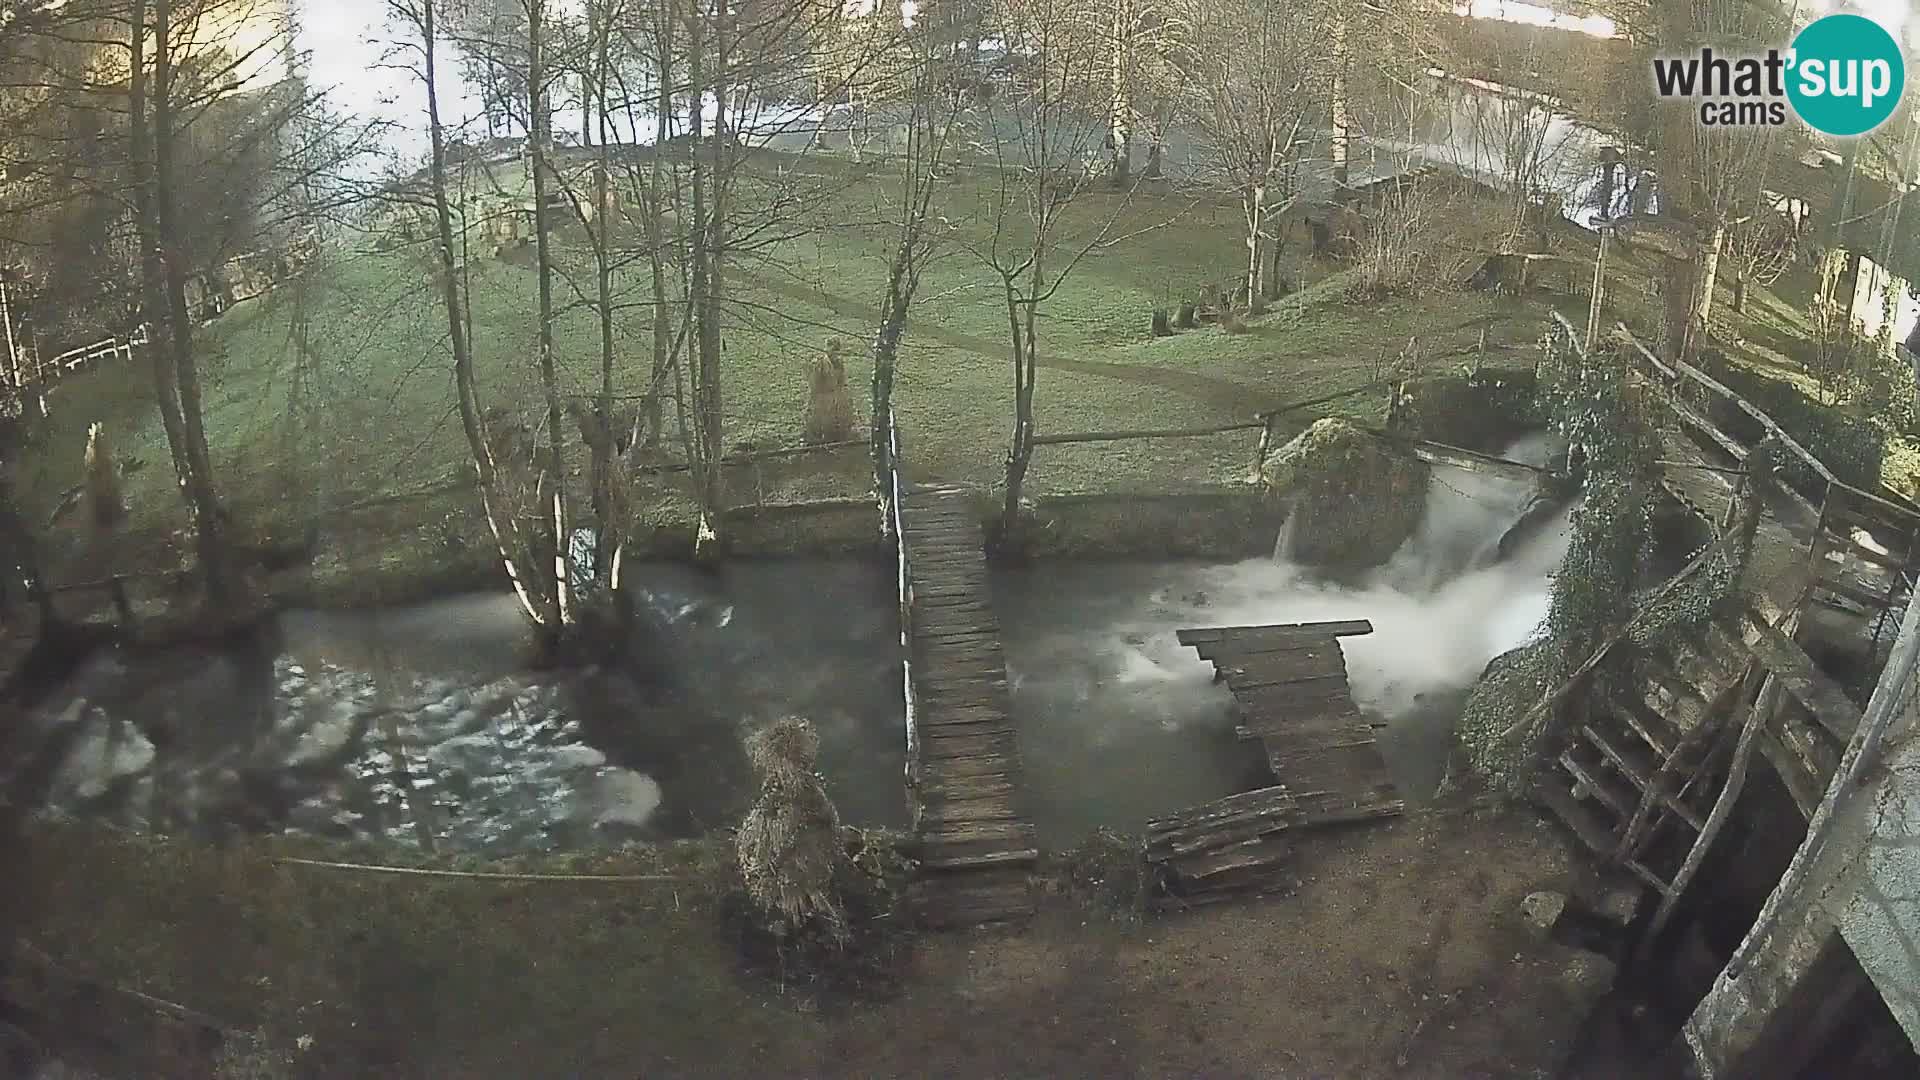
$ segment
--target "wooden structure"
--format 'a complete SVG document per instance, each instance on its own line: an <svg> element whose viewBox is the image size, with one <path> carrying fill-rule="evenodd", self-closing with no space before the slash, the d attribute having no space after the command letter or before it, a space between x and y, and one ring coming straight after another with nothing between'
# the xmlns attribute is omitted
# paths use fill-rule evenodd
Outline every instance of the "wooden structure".
<svg viewBox="0 0 1920 1080"><path fill-rule="evenodd" d="M1634 651L1632 674L1611 692L1569 701L1565 740L1535 788L1535 796L1597 854L1633 873L1660 897L1655 932L1683 895L1737 798L1752 750L1772 763L1803 813L1811 815L1860 719L1860 709L1793 639L1799 616L1809 603L1847 602L1868 615L1892 610L1906 593L1920 510L1886 491L1867 492L1844 483L1760 409L1688 364L1662 362L1618 330L1629 351L1629 374L1662 421L1662 487L1725 543L1744 507L1756 524L1742 583L1746 604L1688 638ZM1804 494L1773 483L1750 489L1744 469L1760 439L1739 439L1711 417L1731 410L1746 416L1818 479L1823 497L1817 506ZM1576 683L1607 653L1631 638L1623 633L1601 646ZM1558 316L1554 330L1576 349L1580 337ZM1683 578L1704 566L1704 555L1679 576Z"/></svg>
<svg viewBox="0 0 1920 1080"><path fill-rule="evenodd" d="M913 840L920 873L910 893L910 905L918 920L931 926L962 926L1024 917L1032 913L1031 870L1039 855L1034 830L1018 808L1020 769L1000 633L989 595L983 537L979 520L963 489L947 486L907 487L898 478L898 431L891 442L889 516L898 544L904 644L908 783L913 801Z"/></svg>
<svg viewBox="0 0 1920 1080"><path fill-rule="evenodd" d="M1372 729L1352 699L1339 638L1373 632L1370 622L1353 621L1180 630L1177 638L1214 664L1216 673L1234 695L1241 721L1236 730L1243 740L1259 742L1277 784L1197 807L1149 823L1146 856L1158 875L1161 890L1176 904L1202 904L1230 896L1267 891L1281 883L1286 830L1395 816L1405 809L1378 754Z"/></svg>

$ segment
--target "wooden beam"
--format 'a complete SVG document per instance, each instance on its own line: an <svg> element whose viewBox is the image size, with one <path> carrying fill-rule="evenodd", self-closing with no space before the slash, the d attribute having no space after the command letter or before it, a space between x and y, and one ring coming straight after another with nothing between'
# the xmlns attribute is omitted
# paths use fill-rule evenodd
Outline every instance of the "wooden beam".
<svg viewBox="0 0 1920 1080"><path fill-rule="evenodd" d="M1375 437L1407 447L1417 458L1431 465L1448 466L1470 471L1506 476L1525 482L1535 482L1542 476L1551 474L1548 469L1476 451L1435 442L1408 437L1377 429L1361 428Z"/></svg>
<svg viewBox="0 0 1920 1080"><path fill-rule="evenodd" d="M1820 724L1843 743L1851 739L1860 722L1861 711L1831 678L1821 671L1800 647L1749 609L1745 614L1751 626L1750 647L1752 654L1781 686L1804 704Z"/></svg>
<svg viewBox="0 0 1920 1080"><path fill-rule="evenodd" d="M1670 918L1690 882L1700 869L1714 841L1730 816L1741 792L1755 743L1776 703L1781 682L1770 673L1765 679L1742 727L1736 745L1727 780L1721 789L1705 823L1662 899L1638 946L1639 957L1636 966L1643 965L1649 958L1655 940Z"/></svg>
<svg viewBox="0 0 1920 1080"><path fill-rule="evenodd" d="M1182 629L1175 631L1180 644L1192 646L1200 643L1220 641L1229 637L1253 637L1268 638L1295 637L1304 639L1321 638L1333 638L1371 634L1375 628L1368 619L1294 624L1277 624L1261 626L1231 626Z"/></svg>
<svg viewBox="0 0 1920 1080"><path fill-rule="evenodd" d="M1165 438L1185 438L1209 436L1267 427L1264 419L1255 421L1205 427L1161 429L1123 430L1033 436L1030 441L1033 446L1071 444Z"/></svg>

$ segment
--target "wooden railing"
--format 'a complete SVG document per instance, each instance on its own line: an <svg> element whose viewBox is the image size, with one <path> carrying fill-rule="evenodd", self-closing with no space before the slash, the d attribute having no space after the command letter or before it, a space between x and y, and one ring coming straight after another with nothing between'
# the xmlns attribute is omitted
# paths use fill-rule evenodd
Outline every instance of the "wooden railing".
<svg viewBox="0 0 1920 1080"><path fill-rule="evenodd" d="M1657 390L1659 403L1685 426L1743 469L1755 445L1732 435L1710 416L1711 408L1696 408L1683 390L1727 406L1750 419L1818 481L1812 494L1782 484L1775 489L1795 502L1816 522L1808 552L1815 586L1881 614L1874 633L1878 637L1899 592L1912 583L1920 566L1920 506L1877 483L1872 491L1842 480L1831 468L1760 407L1691 363L1661 360L1637 340L1622 324L1613 333L1628 348L1629 369ZM1883 592L1871 592L1828 572L1827 555L1838 551L1882 569L1889 583ZM1551 330L1583 355L1582 334L1556 311ZM1883 547L1858 541L1853 529L1862 528Z"/></svg>
<svg viewBox="0 0 1920 1080"><path fill-rule="evenodd" d="M911 610L913 583L911 560L902 519L903 482L901 478L901 451L897 417L889 404L886 415L887 437L886 487L881 493L886 530L891 536L897 555L897 577L906 753L906 782L912 787L916 780L917 745L916 706L912 671Z"/></svg>
<svg viewBox="0 0 1920 1080"><path fill-rule="evenodd" d="M110 337L63 352L46 361L27 349L18 349L7 358L4 371L0 371L7 389L15 395L29 389L45 390L68 376L80 373L107 359L124 359L131 363L136 348L143 348L151 342L147 327L142 326L135 337L125 338Z"/></svg>

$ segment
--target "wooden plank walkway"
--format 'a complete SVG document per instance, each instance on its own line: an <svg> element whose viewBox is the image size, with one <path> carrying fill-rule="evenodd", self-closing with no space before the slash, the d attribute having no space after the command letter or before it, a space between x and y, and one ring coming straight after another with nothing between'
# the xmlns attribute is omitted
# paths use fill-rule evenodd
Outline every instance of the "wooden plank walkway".
<svg viewBox="0 0 1920 1080"><path fill-rule="evenodd" d="M1800 512L1802 508L1787 498L1771 499L1761 515L1744 578L1758 613L1777 626L1801 606L1816 575L1810 555L1818 520ZM1733 477L1712 468L1701 450L1683 433L1669 429L1662 432L1665 465L1662 470L1662 484L1676 499L1713 527L1725 520L1734 496Z"/></svg>
<svg viewBox="0 0 1920 1080"><path fill-rule="evenodd" d="M1038 854L1034 830L1019 808L1020 765L999 626L990 599L982 530L964 490L946 486L929 486L908 491L902 496L900 541L907 565L911 692L908 722L910 784L915 805L913 831L921 871L910 900L919 920L931 926L958 926L1025 917L1033 912L1030 872Z"/></svg>
<svg viewBox="0 0 1920 1080"><path fill-rule="evenodd" d="M1240 706L1240 736L1261 741L1271 771L1299 804L1301 824L1319 824L1396 815L1404 809L1377 748L1372 729L1352 699L1339 637L1372 633L1371 623L1363 621L1180 630L1177 638L1213 664Z"/></svg>

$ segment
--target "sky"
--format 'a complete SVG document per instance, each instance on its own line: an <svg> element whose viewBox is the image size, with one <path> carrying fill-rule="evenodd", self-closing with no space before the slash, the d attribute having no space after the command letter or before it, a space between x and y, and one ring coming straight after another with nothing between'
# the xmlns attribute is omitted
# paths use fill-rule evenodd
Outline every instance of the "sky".
<svg viewBox="0 0 1920 1080"><path fill-rule="evenodd" d="M426 98L418 72L419 50L401 51L394 44L404 33L389 21L387 0L295 0L299 17L297 47L308 55L308 79L312 85L326 90L335 106L395 124L398 128L388 140L391 148L402 155L424 156L426 148ZM435 51L442 121L449 129L476 128L484 135L478 99L460 83L458 54L445 43Z"/></svg>

